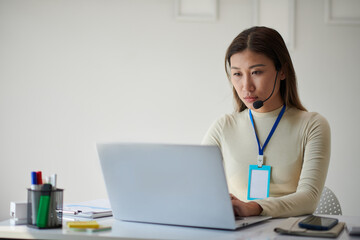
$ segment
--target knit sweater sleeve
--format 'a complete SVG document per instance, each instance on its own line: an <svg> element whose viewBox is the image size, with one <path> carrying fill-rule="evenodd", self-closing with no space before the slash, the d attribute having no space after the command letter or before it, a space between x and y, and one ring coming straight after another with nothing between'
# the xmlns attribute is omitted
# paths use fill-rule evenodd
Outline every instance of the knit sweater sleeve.
<svg viewBox="0 0 360 240"><path fill-rule="evenodd" d="M223 134L223 130L224 124L228 121L229 117L230 116L226 115L214 122L208 130L204 137L202 141L202 145L217 145L220 150L222 146Z"/></svg>
<svg viewBox="0 0 360 240"><path fill-rule="evenodd" d="M330 128L328 123L325 118L318 114L314 114L309 120L304 130L304 139L303 160L301 172L296 192L280 197L272 197L256 201L263 209L261 215L266 215L274 217L284 217L295 216L313 213L316 208L322 192L325 183L330 157L330 147L331 143L330 136Z"/></svg>

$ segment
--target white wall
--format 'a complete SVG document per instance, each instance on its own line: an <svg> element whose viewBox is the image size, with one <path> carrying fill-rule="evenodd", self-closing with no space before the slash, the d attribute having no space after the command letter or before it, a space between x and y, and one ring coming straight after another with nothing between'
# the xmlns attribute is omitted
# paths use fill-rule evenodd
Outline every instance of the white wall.
<svg viewBox="0 0 360 240"><path fill-rule="evenodd" d="M30 171L42 170L44 175L58 173L58 186L65 188L65 202L81 201L107 197L94 145L97 141L122 141L188 143L199 143L211 123L221 115L232 111L232 94L224 73L223 58L227 46L238 33L252 24L252 0L219 0L219 19L215 22L192 22L176 21L174 13L174 0L83 0L61 1L33 0L0 0L0 190L0 219L8 219L9 201L26 200L26 189L30 183ZM341 202L345 215L360 215L360 210L356 206L360 193L358 188L360 163L357 156L360 114L359 107L354 104L358 99L360 80L357 72L360 61L360 26L327 25L324 21L324 1L303 0L296 3L296 46L291 52L299 80L300 95L308 110L321 112L330 122L332 130L332 156L327 185L335 191Z"/></svg>

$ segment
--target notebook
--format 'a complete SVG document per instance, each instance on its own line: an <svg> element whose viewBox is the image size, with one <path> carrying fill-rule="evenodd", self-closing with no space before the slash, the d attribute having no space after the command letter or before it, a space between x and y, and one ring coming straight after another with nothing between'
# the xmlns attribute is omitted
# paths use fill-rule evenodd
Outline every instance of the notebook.
<svg viewBox="0 0 360 240"><path fill-rule="evenodd" d="M233 230L268 219L272 217L261 216L249 217L235 220L224 171L221 151L215 146L136 143L109 143L105 144L96 144L107 192L114 218L118 220L150 223Z"/></svg>
<svg viewBox="0 0 360 240"><path fill-rule="evenodd" d="M93 218L91 219L106 217L112 216L112 211L108 199L95 199L97 200L93 200L84 202L74 203L64 204L63 210L63 214L65 217L72 218Z"/></svg>

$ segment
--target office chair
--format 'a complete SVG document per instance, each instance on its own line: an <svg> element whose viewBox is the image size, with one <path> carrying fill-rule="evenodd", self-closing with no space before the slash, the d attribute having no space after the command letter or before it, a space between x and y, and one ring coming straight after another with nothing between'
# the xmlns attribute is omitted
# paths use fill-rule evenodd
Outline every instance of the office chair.
<svg viewBox="0 0 360 240"><path fill-rule="evenodd" d="M342 212L340 204L336 196L329 188L325 186L323 190L322 194L320 198L320 201L314 213L315 214L319 214L338 215L342 215Z"/></svg>

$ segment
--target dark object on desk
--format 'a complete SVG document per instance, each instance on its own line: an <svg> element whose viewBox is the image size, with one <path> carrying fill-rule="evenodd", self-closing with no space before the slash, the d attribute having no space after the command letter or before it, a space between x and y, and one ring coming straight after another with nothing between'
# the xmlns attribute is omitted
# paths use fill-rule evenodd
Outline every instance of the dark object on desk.
<svg viewBox="0 0 360 240"><path fill-rule="evenodd" d="M315 237L323 237L334 238L338 237L344 228L345 223L341 222L337 223L338 224L329 230L317 231L319 230L312 230L298 227L299 222L303 220L305 218L302 218L292 217L287 219L280 223L280 225L274 229L274 231L281 234L290 235L304 236Z"/></svg>
<svg viewBox="0 0 360 240"><path fill-rule="evenodd" d="M338 222L338 219L325 217L322 217L311 215L299 222L299 227L308 229L313 230L318 230L320 231L329 230L335 226Z"/></svg>
<svg viewBox="0 0 360 240"><path fill-rule="evenodd" d="M358 223L357 225L351 224L347 224L347 228L349 235L356 236L360 236L360 226Z"/></svg>

